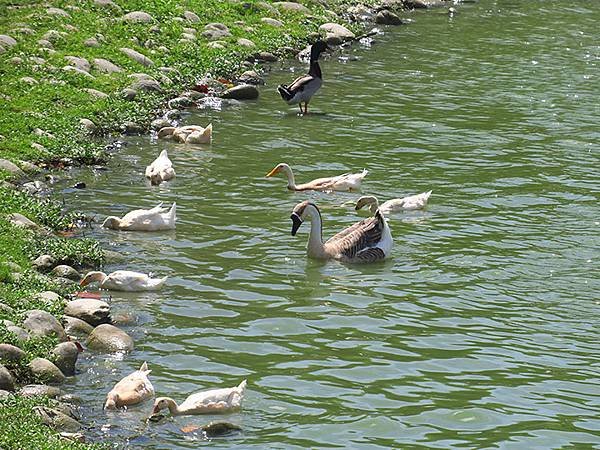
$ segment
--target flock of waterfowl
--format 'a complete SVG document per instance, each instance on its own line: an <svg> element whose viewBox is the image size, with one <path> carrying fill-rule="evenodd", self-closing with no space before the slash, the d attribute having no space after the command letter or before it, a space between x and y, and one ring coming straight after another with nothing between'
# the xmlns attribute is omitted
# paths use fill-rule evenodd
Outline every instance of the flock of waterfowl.
<svg viewBox="0 0 600 450"><path fill-rule="evenodd" d="M347 263L370 263L383 260L392 253L393 239L385 216L394 212L425 208L432 191L421 194L390 200L380 204L375 196L362 196L355 203L355 210L368 206L373 215L339 232L325 242L322 241L322 216L317 206L308 200L298 203L291 212L292 227L291 234L295 235L303 222L307 220L311 222L307 251L309 257L321 259L332 259ZM244 396L246 384L245 380L235 387L211 390L190 395L181 405L166 397L157 398L154 403L153 415L166 408L174 415L225 412L239 408ZM102 227L118 230L139 231L157 231L174 229L176 220L176 203L168 209L160 204L148 210L141 209L132 211L121 218L111 216L104 220ZM322 52L329 48L323 41L317 41L311 48L310 70L307 75L298 78L289 85L279 85L278 92L288 104L299 104L301 114L307 114L309 101L322 85L322 75L318 60ZM140 368L118 382L108 394L105 404L106 409L122 408L154 398L155 391L148 377L150 372L145 362ZM298 185L289 164L280 163L265 175L269 178L282 172L287 178L287 189L294 191L335 191L358 192L368 171L364 170L359 173L346 173L336 176L317 179ZM96 271L88 273L80 283L82 287L95 282L103 289L123 291L147 291L159 289L166 281L168 277L154 278L142 273L124 270L119 270L108 274ZM175 178L175 171L165 149L146 169L145 174L152 184L158 184ZM179 142L197 141L210 142L212 126L206 128L196 127L174 128L170 135L176 135Z"/></svg>

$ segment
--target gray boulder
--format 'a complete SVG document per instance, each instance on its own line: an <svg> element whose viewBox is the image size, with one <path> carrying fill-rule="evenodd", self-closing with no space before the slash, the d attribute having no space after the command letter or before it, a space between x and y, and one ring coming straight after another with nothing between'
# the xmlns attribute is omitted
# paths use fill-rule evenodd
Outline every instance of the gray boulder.
<svg viewBox="0 0 600 450"><path fill-rule="evenodd" d="M84 321L93 326L110 323L111 322L110 311L110 307L106 302L99 300L85 298L87 299L78 299L68 302L64 311L65 315L74 317Z"/></svg>
<svg viewBox="0 0 600 450"><path fill-rule="evenodd" d="M30 339L30 336L28 332L24 329L18 326L12 325L8 326L7 325L7 330L15 335L18 340L21 341L26 341Z"/></svg>
<svg viewBox="0 0 600 450"><path fill-rule="evenodd" d="M5 48L9 48L17 44L17 41L13 38L11 36L0 34L0 45L1 45Z"/></svg>
<svg viewBox="0 0 600 450"><path fill-rule="evenodd" d="M90 63L86 58L74 56L65 56L65 61L66 59L69 64L70 65L75 67L88 73L91 68L91 64Z"/></svg>
<svg viewBox="0 0 600 450"><path fill-rule="evenodd" d="M259 95L259 92L256 86L248 84L242 84L226 90L222 93L222 98L238 100L250 100L257 99Z"/></svg>
<svg viewBox="0 0 600 450"><path fill-rule="evenodd" d="M81 279L79 272L72 267L67 265L58 265L52 269L50 273L54 276L63 277L75 281L80 281Z"/></svg>
<svg viewBox="0 0 600 450"><path fill-rule="evenodd" d="M10 344L2 343L0 346L0 361L4 363L8 362L9 363L16 363L25 358L26 354L23 350L15 346Z"/></svg>
<svg viewBox="0 0 600 450"><path fill-rule="evenodd" d="M32 262L33 267L37 270L43 272L49 271L51 269L55 266L56 262L53 256L49 255L41 255Z"/></svg>
<svg viewBox="0 0 600 450"><path fill-rule="evenodd" d="M154 92L161 93L162 89L160 83L153 79L150 78L146 79L141 79L132 84L130 88L136 91Z"/></svg>
<svg viewBox="0 0 600 450"><path fill-rule="evenodd" d="M67 336L63 328L56 318L47 312L40 310L30 310L25 313L25 319L22 326L33 336L55 336L62 342L67 341Z"/></svg>
<svg viewBox="0 0 600 450"><path fill-rule="evenodd" d="M132 351L134 347L133 339L126 333L120 329L112 325L104 324L95 328L88 338L87 345L90 349L103 352L109 352Z"/></svg>
<svg viewBox="0 0 600 450"><path fill-rule="evenodd" d="M375 21L377 24L388 25L399 25L404 24L402 20L399 16L392 12L384 9L378 12L375 17Z"/></svg>
<svg viewBox="0 0 600 450"><path fill-rule="evenodd" d="M13 377L9 371L0 363L0 389L3 390L9 391L11 392L15 390L15 382Z"/></svg>
<svg viewBox="0 0 600 450"><path fill-rule="evenodd" d="M123 70L122 68L116 65L110 61L102 58L95 58L93 61L94 68L99 71L103 73L109 73L107 74L122 72Z"/></svg>
<svg viewBox="0 0 600 450"><path fill-rule="evenodd" d="M198 15L191 11L185 11L183 14L184 19L192 23L196 23L200 22L200 18Z"/></svg>
<svg viewBox="0 0 600 450"><path fill-rule="evenodd" d="M75 367L79 352L77 345L73 342L64 342L59 344L52 350L52 354L55 355L55 364L65 376L73 376L75 373Z"/></svg>
<svg viewBox="0 0 600 450"><path fill-rule="evenodd" d="M40 384L31 384L23 387L19 390L18 394L24 397L45 396L51 398L56 398L64 394L62 390L57 387Z"/></svg>
<svg viewBox="0 0 600 450"><path fill-rule="evenodd" d="M33 409L40 418L44 424L57 431L62 432L75 432L81 429L81 425L76 420L60 411L44 406L35 406Z"/></svg>
<svg viewBox="0 0 600 450"><path fill-rule="evenodd" d="M9 172L11 175L19 177L24 177L25 173L16 165L10 161L5 159L0 159L0 169Z"/></svg>
<svg viewBox="0 0 600 450"><path fill-rule="evenodd" d="M63 320L65 324L64 328L68 335L77 337L81 337L89 335L93 330L93 326L82 320L78 318L65 315L63 316Z"/></svg>
<svg viewBox="0 0 600 450"><path fill-rule="evenodd" d="M64 383L65 379L64 375L58 367L50 361L44 358L34 358L28 365L28 367L31 371L33 375L40 379L49 384L60 384Z"/></svg>
<svg viewBox="0 0 600 450"><path fill-rule="evenodd" d="M7 218L12 224L21 228L31 229L32 230L36 230L40 228L40 226L25 216L19 213L12 213L7 216Z"/></svg>
<svg viewBox="0 0 600 450"><path fill-rule="evenodd" d="M129 13L128 13L123 16L123 20L130 23L149 23L154 21L153 17L149 14L145 12L141 11L134 11Z"/></svg>
<svg viewBox="0 0 600 450"><path fill-rule="evenodd" d="M129 48L120 48L120 51L130 58L132 60L144 66L149 67L154 65L153 61L141 53Z"/></svg>

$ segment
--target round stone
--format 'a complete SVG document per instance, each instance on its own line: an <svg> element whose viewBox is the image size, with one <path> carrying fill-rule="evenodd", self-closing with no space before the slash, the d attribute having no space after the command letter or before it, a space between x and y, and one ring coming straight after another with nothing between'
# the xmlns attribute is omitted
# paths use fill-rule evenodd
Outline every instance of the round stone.
<svg viewBox="0 0 600 450"><path fill-rule="evenodd" d="M67 336L63 328L56 318L46 311L38 310L30 310L25 313L25 319L22 326L33 336L55 336L62 342L67 341Z"/></svg>
<svg viewBox="0 0 600 450"><path fill-rule="evenodd" d="M65 315L74 317L84 321L93 326L96 326L102 324L110 323L111 320L110 315L110 307L106 302L99 300L85 298L87 299L78 299L68 302L64 311Z"/></svg>
<svg viewBox="0 0 600 450"><path fill-rule="evenodd" d="M65 376L57 366L47 359L38 357L33 359L28 365L33 375L40 379L49 384L62 384L65 380Z"/></svg>
<svg viewBox="0 0 600 450"><path fill-rule="evenodd" d="M120 329L112 325L104 324L95 328L88 338L87 345L90 349L103 352L113 352L132 351L134 347L133 339L126 333Z"/></svg>

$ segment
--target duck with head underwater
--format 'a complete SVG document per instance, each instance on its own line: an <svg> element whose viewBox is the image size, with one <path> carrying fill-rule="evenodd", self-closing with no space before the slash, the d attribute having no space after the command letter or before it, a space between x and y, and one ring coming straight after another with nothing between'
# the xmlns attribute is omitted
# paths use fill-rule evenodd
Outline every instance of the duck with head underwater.
<svg viewBox="0 0 600 450"><path fill-rule="evenodd" d="M295 104L299 104L301 114L308 114L308 104L313 95L319 90L322 85L322 75L318 60L321 54L330 48L324 41L319 40L311 46L310 66L308 74L297 78L289 85L280 84L277 89L283 100L290 105ZM301 104L304 103L304 112Z"/></svg>

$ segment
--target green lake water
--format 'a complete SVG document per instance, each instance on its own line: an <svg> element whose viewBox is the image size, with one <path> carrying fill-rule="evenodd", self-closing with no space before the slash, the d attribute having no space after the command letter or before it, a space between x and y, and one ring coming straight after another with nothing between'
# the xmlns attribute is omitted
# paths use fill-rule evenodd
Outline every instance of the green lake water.
<svg viewBox="0 0 600 450"><path fill-rule="evenodd" d="M178 202L177 231L162 233L118 232L95 228L85 233L124 255L124 261L107 266L108 271L124 268L170 276L166 288L156 293L110 294L114 314L127 314L133 322L123 328L135 338L136 348L130 355L82 355L78 377L65 389L82 397L85 422L93 424L92 437L128 443L131 448L158 449L191 448L405 448L600 449L600 279L599 275L600 109L599 1L484 1L459 7L453 18L441 10L411 14L411 25L384 29L385 34L335 54L322 63L325 83L310 105L314 115L300 117L280 99L274 88L306 70L306 64L295 61L273 66L259 100L220 110L195 110L185 117L186 124L214 124L214 140L211 146L187 146L145 137L127 139L129 144L114 155L107 172L78 172L75 179L87 182L87 190L59 189L68 205L102 217L162 203ZM358 194L293 193L286 190L284 178L263 176L279 162L289 162L300 181L368 168L362 191L384 199L433 190L428 209L389 217L395 248L387 263L360 267L307 260L305 250L309 227L305 224L293 238L289 214L296 203L309 198L321 207L326 238L367 215L342 204ZM115 382L145 361L149 363L156 392L180 400L198 390L236 385L246 377L249 386L242 411L230 415L180 417L159 423L145 423L151 403L118 413L101 411L104 398ZM172 183L152 188L143 179L144 168L166 147L178 176ZM244 432L207 441L179 430L182 426L204 424L212 420L227 420L241 426Z"/></svg>

